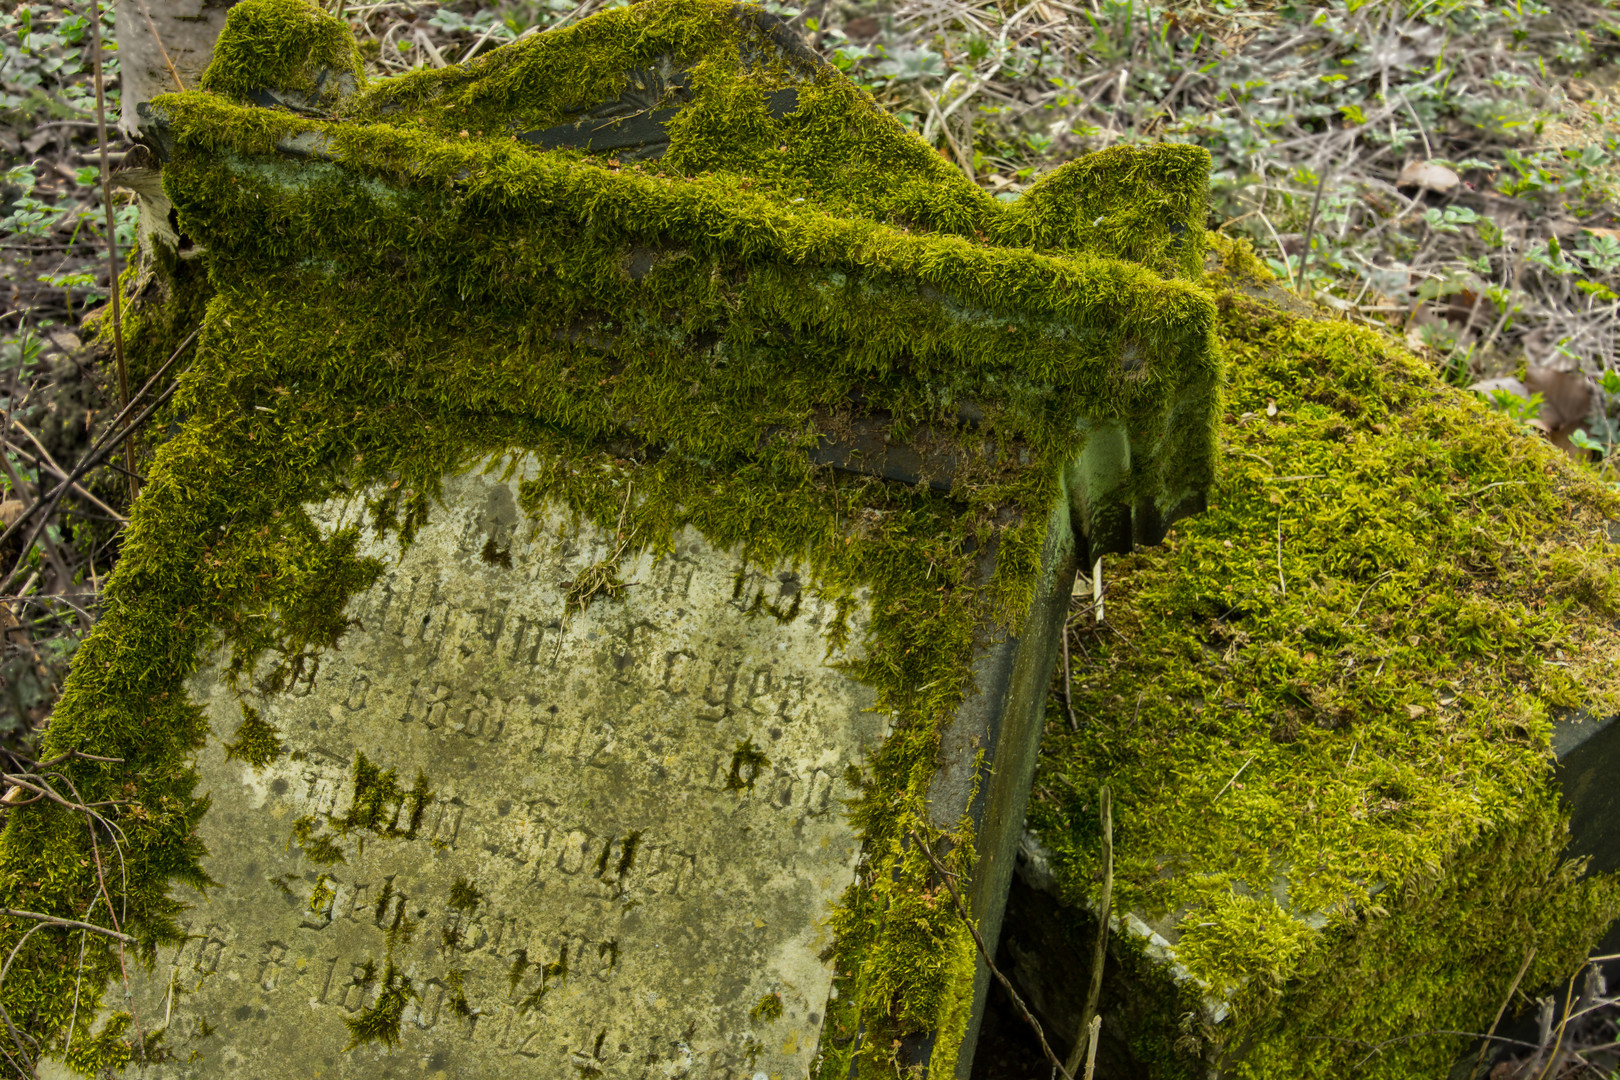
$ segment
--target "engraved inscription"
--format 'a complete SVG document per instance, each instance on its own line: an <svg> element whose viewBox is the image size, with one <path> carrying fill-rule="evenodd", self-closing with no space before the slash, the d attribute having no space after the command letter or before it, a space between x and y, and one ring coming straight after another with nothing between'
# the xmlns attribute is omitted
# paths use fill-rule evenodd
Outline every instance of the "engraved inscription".
<svg viewBox="0 0 1620 1080"><path fill-rule="evenodd" d="M406 1075L746 1079L807 1075L830 985L827 914L852 877L858 843L844 815L847 773L885 734L870 691L845 674L856 655L830 646L840 606L798 568L745 566L688 529L667 553L624 553L621 596L566 610L568 582L615 549L613 539L551 507L534 519L517 510L522 463L507 477L474 473L444 478L443 497L408 547L371 531L364 494L311 509L322 529L360 528L362 553L382 561L384 573L346 608L351 629L276 693L252 672L232 684L220 655L191 683L214 731L197 764L213 805L201 825L213 887L205 897L182 891L184 943L161 951L152 972L130 972L136 1012L147 1031L165 1027L166 1058L128 1070L142 1077L376 1076L391 1061ZM224 758L245 702L280 733L285 753L261 769ZM397 1039L348 1044L382 1014L397 1016ZM865 628L864 604L856 597L846 638L858 650ZM779 995L782 1013L754 1008L766 995Z"/></svg>

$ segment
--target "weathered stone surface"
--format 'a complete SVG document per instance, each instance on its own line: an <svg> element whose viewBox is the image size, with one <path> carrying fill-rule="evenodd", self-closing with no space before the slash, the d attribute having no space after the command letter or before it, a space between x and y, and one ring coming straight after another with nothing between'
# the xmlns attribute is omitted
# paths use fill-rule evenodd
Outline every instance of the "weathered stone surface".
<svg viewBox="0 0 1620 1080"><path fill-rule="evenodd" d="M145 1077L450 1075L484 1077L561 1075L738 1077L806 1074L831 979L825 915L851 878L858 843L843 814L847 773L885 730L869 691L837 670L850 654L829 643L835 608L791 573L737 575L738 560L688 532L667 556L624 552L622 596L565 609L569 583L615 548L614 539L556 516L533 522L516 509L517 479L471 474L447 480L444 501L409 547L367 531L362 549L387 564L383 575L348 608L355 625L283 691L232 682L217 658L191 685L215 732L198 763L213 804L202 825L207 873L219 883L185 918L191 939L136 982L136 1015L168 1017L167 1060L132 1072ZM262 768L237 758L245 708L276 729L284 750ZM344 1054L354 1023L400 1002L396 1050L379 1041ZM319 512L331 530L360 523L364 497ZM858 608L846 627L857 650L865 618Z"/></svg>

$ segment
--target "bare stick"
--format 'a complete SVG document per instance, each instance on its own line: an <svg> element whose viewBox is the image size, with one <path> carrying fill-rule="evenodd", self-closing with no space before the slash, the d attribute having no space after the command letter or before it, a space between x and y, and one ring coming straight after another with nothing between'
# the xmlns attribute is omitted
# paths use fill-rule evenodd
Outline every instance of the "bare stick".
<svg viewBox="0 0 1620 1080"><path fill-rule="evenodd" d="M185 84L179 75L161 38L147 6L146 0L137 0L140 11L160 52L177 89L182 92L186 90Z"/></svg>
<svg viewBox="0 0 1620 1080"><path fill-rule="evenodd" d="M1475 1062L1467 1080L1475 1080L1482 1066L1494 1035L1513 997L1537 952L1537 947L1532 945L1528 950L1519 970L1514 977L1502 1002L1486 1034Z"/></svg>
<svg viewBox="0 0 1620 1080"><path fill-rule="evenodd" d="M37 1059L37 1042L35 1046L35 1053L31 1055L9 1014L6 1010L0 1007L0 1018L3 1018L12 1039L24 1060ZM24 1077L28 1080L37 1080L37 1075L30 1066L26 1068L13 1061L14 1066L18 1068L20 1076Z"/></svg>
<svg viewBox="0 0 1620 1080"><path fill-rule="evenodd" d="M151 388L165 374L200 331L200 326L184 339L171 356L111 421L108 431L99 438L86 456L75 468L64 483L77 482L86 472L105 461L106 453L129 432L119 427L136 406L140 405ZM44 504L38 501L25 510L0 536L0 546L16 531L23 527ZM66 488L61 483L51 491L49 498L58 500ZM149 409L135 420L133 424L139 424L151 410ZM171 385L163 394L172 393L176 386Z"/></svg>
<svg viewBox="0 0 1620 1080"><path fill-rule="evenodd" d="M27 941L33 934L50 924L39 922L25 931L8 956L4 965L0 967L0 985L3 983L11 965ZM18 1038L13 1027L12 1032L14 1039ZM19 1039L16 1044L22 1049L22 1044Z"/></svg>
<svg viewBox="0 0 1620 1080"><path fill-rule="evenodd" d="M34 533L23 547L24 555L6 578L0 582L0 594L5 592L25 564L26 554L40 530L44 529L56 505L67 490L68 483L77 479L90 468L101 463L109 453L134 433L149 416L165 403L178 384L172 383L165 391L127 426L107 441L100 451L94 453L78 466L70 477L54 489L48 502L36 502L32 509L44 508L44 519L35 528ZM0 533L0 545L23 525L30 515L25 511L4 533Z"/></svg>
<svg viewBox="0 0 1620 1080"><path fill-rule="evenodd" d="M1103 557L1099 555L1095 561L1092 573L1093 607L1096 624L1102 624L1104 620Z"/></svg>
<svg viewBox="0 0 1620 1080"><path fill-rule="evenodd" d="M105 215L111 313L114 336L114 350L119 381L121 405L128 407L129 391L121 322L121 295L117 249L116 224L110 179L102 55L99 0L92 0L90 20L93 35L92 48L100 175ZM129 495L132 505L139 491L133 475L135 471L132 444L125 442L125 464L131 475L128 479Z"/></svg>
<svg viewBox="0 0 1620 1080"><path fill-rule="evenodd" d="M65 479L68 474L51 456L48 450L34 434L19 420L13 418L13 424L38 450L40 456L28 455L34 457L36 468L42 465L59 479ZM128 523L126 518L81 485L74 483L70 488L74 493L105 513L119 523ZM21 448L12 444L12 449L25 453Z"/></svg>
<svg viewBox="0 0 1620 1080"><path fill-rule="evenodd" d="M1286 599L1287 594L1282 559L1282 527L1281 515L1279 510L1277 533L1277 563L1280 589L1282 598Z"/></svg>
<svg viewBox="0 0 1620 1080"><path fill-rule="evenodd" d="M1072 1074L1079 1069L1089 1043L1086 1072L1089 1078L1094 1060L1097 1035L1101 1017L1098 1013L1106 957L1111 904L1113 861L1111 792L1107 784L1099 788L1099 810L1102 832L1102 864L1104 874L1098 912L1099 923L1095 943L1091 976L1086 1000L1071 1052L1065 1067Z"/></svg>
<svg viewBox="0 0 1620 1080"><path fill-rule="evenodd" d="M0 908L0 916L29 918L47 925L98 933L131 944L136 940L129 935L90 923L32 912L18 909Z"/></svg>
<svg viewBox="0 0 1620 1080"><path fill-rule="evenodd" d="M1093 1080L1094 1075L1099 1037L1102 1020L1101 1015L1094 1015L1089 1025L1089 1033L1087 1043L1087 1051L1083 1076L1083 1080Z"/></svg>
<svg viewBox="0 0 1620 1080"><path fill-rule="evenodd" d="M115 928L121 933L123 924L127 922L127 907L128 891L127 868L117 837L124 834L120 828L92 809L83 806L83 798L70 778L57 773L80 802L91 841L93 857L100 893ZM114 851L120 857L122 918L114 911L95 828L97 821L107 827ZM146 1038L134 1006L123 942L119 943L117 951L125 993L127 1010L134 1025L138 1044L145 1050Z"/></svg>
<svg viewBox="0 0 1620 1080"><path fill-rule="evenodd" d="M1217 801L1237 780L1253 761L1256 755L1251 755L1246 761L1227 782L1211 802ZM1353 757L1354 749L1351 753Z"/></svg>
<svg viewBox="0 0 1620 1080"><path fill-rule="evenodd" d="M1304 236L1303 246L1300 257L1300 264L1297 284L1302 293L1307 287L1306 269L1311 253L1311 245L1317 221L1320 204L1328 170L1324 168L1318 179Z"/></svg>
<svg viewBox="0 0 1620 1080"><path fill-rule="evenodd" d="M940 875L959 916L968 927L977 947L989 970L1006 991L1021 1015L1035 1033L1047 1060L1064 1080L1075 1080L1072 1074L1058 1058L1047 1042L1041 1027L1007 978L994 964L976 924L970 917L952 884L952 875L922 838L913 832L911 838Z"/></svg>
<svg viewBox="0 0 1620 1080"><path fill-rule="evenodd" d="M1068 622L1066 618L1062 631L1062 655L1064 682L1064 703L1068 720L1072 731L1079 731L1072 704L1072 675L1070 663L1069 634Z"/></svg>
<svg viewBox="0 0 1620 1080"><path fill-rule="evenodd" d="M1558 1061L1559 1052L1569 1019L1570 1002L1573 996L1574 985L1580 971L1571 976L1566 992L1562 1014L1562 1018L1559 1023L1555 1040L1549 1052L1546 1064L1537 1076L1535 1080L1547 1080Z"/></svg>
<svg viewBox="0 0 1620 1080"><path fill-rule="evenodd" d="M74 1030L82 983L84 958L87 946L88 937L87 932L81 931L81 950L76 973L75 989L73 1007L66 1035L64 1049L64 1057L70 1049Z"/></svg>

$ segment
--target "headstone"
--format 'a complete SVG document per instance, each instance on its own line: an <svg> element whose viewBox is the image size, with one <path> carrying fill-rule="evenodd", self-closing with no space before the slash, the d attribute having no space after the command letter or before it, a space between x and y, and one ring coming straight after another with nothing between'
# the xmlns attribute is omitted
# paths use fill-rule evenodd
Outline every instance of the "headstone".
<svg viewBox="0 0 1620 1080"><path fill-rule="evenodd" d="M1220 508L1179 528L1170 550L1141 554L1116 574L1110 614L1118 629L1077 634L1069 702L1054 706L1000 946L1000 965L1063 1053L1083 1030L1104 880L1112 880L1108 948L1101 981L1098 1075L1383 1078L1483 1076L1478 1035L1508 1049L1544 1038L1539 1009L1585 1008L1600 992L1586 959L1616 952L1620 853L1613 782L1620 745L1613 566L1614 502L1590 472L1442 381L1387 337L1287 307L1289 295L1242 272L1243 249L1228 249L1224 267L1237 281L1219 299L1221 341L1229 359ZM1483 536L1538 561L1473 562L1470 546ZM1405 512L1416 497L1447 505L1445 521ZM1101 841L1101 786L1110 789L1112 843Z"/></svg>
<svg viewBox="0 0 1620 1080"><path fill-rule="evenodd" d="M1058 1045L1068 1042L1080 1023L1095 943L1096 910L1069 904L1053 872L1053 858L1035 833L1024 833L1006 909L1012 930L1000 942L999 963ZM1219 1037L1229 1016L1231 1002L1198 981L1177 958L1175 944L1185 925L1184 911L1156 918L1140 911L1113 912L1108 1012L1112 1022L1099 1044L1098 1075L1160 1074L1151 1058L1130 1037L1164 1026L1164 1002L1173 1000L1182 1011L1182 1035ZM1585 860L1586 875L1612 875L1620 865L1620 845L1614 834L1616 796L1608 783L1620 754L1620 717L1599 718L1581 710L1560 709L1554 716L1551 741L1562 802L1569 815L1567 858ZM1449 1080L1473 1080L1499 1058L1540 1043L1541 999L1524 998L1505 1012L1482 1059L1477 1039L1457 1060ZM1590 949L1608 987L1620 983L1620 923L1615 923ZM1554 1023L1561 1023L1569 1002L1553 1000ZM1227 1053L1223 1070L1242 1062L1241 1050ZM1279 881L1274 895L1286 906L1287 884ZM1319 914L1302 913L1314 928L1327 922ZM1368 890L1373 901L1387 886L1379 881Z"/></svg>
<svg viewBox="0 0 1620 1080"><path fill-rule="evenodd" d="M802 589L792 567L753 568L686 531L665 555L622 560L623 598L571 611L569 587L614 550L616 537L557 516L528 519L517 511L522 470L507 478L471 473L445 479L443 503L406 548L362 525L362 550L388 567L350 606L343 642L277 692L240 691L216 661L189 684L216 734L198 760L214 801L199 830L215 887L182 918L189 941L139 983L138 1011L173 1013L164 1044L175 1053L201 1049L200 1067L153 1066L150 1075L274 1075L288 1061L334 1075L369 1075L402 1041L415 1070L496 1077L526 1070L688 1068L704 1075L807 1074L831 980L825 915L850 882L859 844L842 809L859 792L847 781L886 733L871 690L842 671L860 650L828 643L836 628L860 642L868 623L863 599L841 617L837 605ZM363 491L312 516L332 532L363 520L376 492Z"/></svg>
<svg viewBox="0 0 1620 1080"><path fill-rule="evenodd" d="M141 745L195 748L195 791L177 768L169 798L209 797L133 871L131 927L158 938L154 962L60 1015L83 1047L126 999L136 1046L127 1076L867 1076L900 1062L935 1076L966 1076L989 977L950 892L993 943L1009 883L1050 680L1077 573L1200 507L1212 462L1212 305L1185 276L1199 262L1208 157L1193 148L1125 149L1069 165L1010 205L991 200L756 7L653 0L500 50L472 65L360 87L348 31L315 8L280 0L238 4L202 90L160 99L144 113L178 223L214 289L175 431L157 453L105 617L54 720L53 744L134 760L129 731L95 726L111 702L153 712ZM16 906L82 911L89 869L59 895L17 894ZM162 895L183 906L165 936Z"/></svg>

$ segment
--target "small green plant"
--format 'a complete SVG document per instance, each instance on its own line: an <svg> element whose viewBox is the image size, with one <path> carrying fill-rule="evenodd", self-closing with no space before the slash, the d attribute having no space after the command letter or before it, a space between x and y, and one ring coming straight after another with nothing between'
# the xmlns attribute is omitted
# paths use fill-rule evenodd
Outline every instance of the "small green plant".
<svg viewBox="0 0 1620 1080"><path fill-rule="evenodd" d="M1505 414L1517 423L1528 426L1531 421L1538 418L1544 401L1543 395L1539 393L1532 394L1526 398L1505 389L1493 389L1489 395L1489 402L1494 409Z"/></svg>
<svg viewBox="0 0 1620 1080"><path fill-rule="evenodd" d="M750 1018L756 1020L763 1020L767 1022L773 1022L781 1017L784 1010L780 994L772 992L763 996L750 1011Z"/></svg>
<svg viewBox="0 0 1620 1080"><path fill-rule="evenodd" d="M1606 453L1609 445L1590 436L1583 430L1577 429L1570 434L1570 440L1572 444L1581 449L1591 452Z"/></svg>
<svg viewBox="0 0 1620 1080"><path fill-rule="evenodd" d="M244 718L237 729L233 742L223 744L227 760L240 760L256 768L262 768L281 756L283 751L278 730L260 717L256 709L244 703L240 707Z"/></svg>
<svg viewBox="0 0 1620 1080"><path fill-rule="evenodd" d="M1473 210L1465 206L1454 205L1443 208L1428 208L1424 214L1424 220L1434 231L1454 234L1462 232L1462 225L1472 225L1480 221L1480 216Z"/></svg>
<svg viewBox="0 0 1620 1080"><path fill-rule="evenodd" d="M484 894L470 881L464 877L458 876L452 886L449 905L452 909L462 912L471 912L484 899Z"/></svg>
<svg viewBox="0 0 1620 1080"><path fill-rule="evenodd" d="M751 738L740 742L735 747L725 787L728 791L745 790L752 792L760 772L770 766L770 760L754 743Z"/></svg>
<svg viewBox="0 0 1620 1080"><path fill-rule="evenodd" d="M1567 259L1560 243L1556 237L1550 237L1546 242L1533 242L1525 252L1526 260L1556 275L1565 276L1577 273L1579 268Z"/></svg>
<svg viewBox="0 0 1620 1080"><path fill-rule="evenodd" d="M418 997L410 978L400 973L393 962L389 959L377 1000L354 1017L345 1017L344 1022L351 1034L350 1042L344 1047L345 1052L369 1043L379 1042L386 1046L398 1045L400 1035L400 1024L407 1004Z"/></svg>

